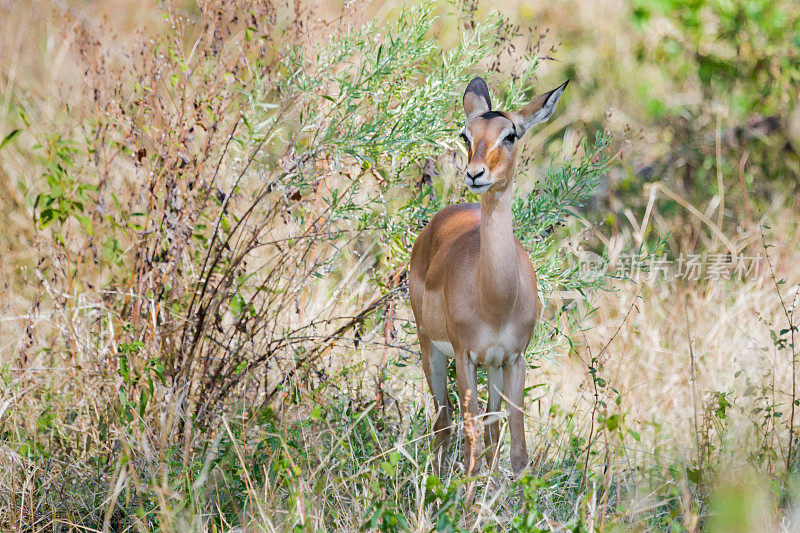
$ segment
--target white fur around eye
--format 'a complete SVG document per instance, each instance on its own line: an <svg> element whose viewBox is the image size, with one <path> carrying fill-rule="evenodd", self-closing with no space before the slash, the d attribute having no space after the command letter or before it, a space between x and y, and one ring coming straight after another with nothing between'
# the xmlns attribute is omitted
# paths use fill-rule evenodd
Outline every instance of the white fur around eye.
<svg viewBox="0 0 800 533"><path fill-rule="evenodd" d="M499 135L493 146L495 148L504 142L507 137L512 134L516 134L515 130L512 128L507 128Z"/></svg>

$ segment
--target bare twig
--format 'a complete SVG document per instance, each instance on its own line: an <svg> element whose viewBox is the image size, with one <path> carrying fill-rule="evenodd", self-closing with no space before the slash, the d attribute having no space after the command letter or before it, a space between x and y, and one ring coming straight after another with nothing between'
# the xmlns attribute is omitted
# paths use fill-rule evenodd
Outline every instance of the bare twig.
<svg viewBox="0 0 800 533"><path fill-rule="evenodd" d="M686 323L686 330L690 356L690 363L692 387L692 397L694 420L694 428L698 467L702 467L702 458L699 437L698 414L696 392L695 365L695 358L693 348L693 339L690 327L688 312L688 307L686 302L684 299L684 308Z"/></svg>

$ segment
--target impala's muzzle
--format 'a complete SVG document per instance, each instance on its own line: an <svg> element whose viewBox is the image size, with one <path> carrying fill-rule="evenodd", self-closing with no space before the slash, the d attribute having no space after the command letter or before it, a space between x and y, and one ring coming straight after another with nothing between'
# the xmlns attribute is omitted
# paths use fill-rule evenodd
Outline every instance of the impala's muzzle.
<svg viewBox="0 0 800 533"><path fill-rule="evenodd" d="M490 178L488 169L485 166L481 165L476 167L468 166L465 172L465 179L466 185L470 191L476 194L480 194L486 192L491 186L493 182Z"/></svg>

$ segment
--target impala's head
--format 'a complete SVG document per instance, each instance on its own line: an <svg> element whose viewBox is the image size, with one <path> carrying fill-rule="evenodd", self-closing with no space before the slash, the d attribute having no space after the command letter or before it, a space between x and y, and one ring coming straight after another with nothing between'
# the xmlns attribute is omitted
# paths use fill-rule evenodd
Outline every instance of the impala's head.
<svg viewBox="0 0 800 533"><path fill-rule="evenodd" d="M493 111L487 84L482 78L476 77L468 85L463 98L463 104L467 120L462 136L466 144L468 153L468 162L465 173L466 185L473 193L482 194L492 188L503 190L508 186L513 178L512 173L506 171L512 168L516 157L516 143L533 126L550 118L569 80L557 88L539 96L517 112Z"/></svg>

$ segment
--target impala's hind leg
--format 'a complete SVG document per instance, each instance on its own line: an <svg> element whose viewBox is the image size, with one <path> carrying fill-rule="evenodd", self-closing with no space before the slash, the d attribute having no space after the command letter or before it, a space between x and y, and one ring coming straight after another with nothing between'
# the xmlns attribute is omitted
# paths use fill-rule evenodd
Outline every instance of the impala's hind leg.
<svg viewBox="0 0 800 533"><path fill-rule="evenodd" d="M443 466L444 460L449 452L452 420L451 419L451 408L447 391L447 356L433 345L428 337L420 334L420 343L422 354L422 365L430 389L434 397L434 405L436 412L436 416L434 424L435 440L434 449L435 457L434 468L437 476L442 477Z"/></svg>

